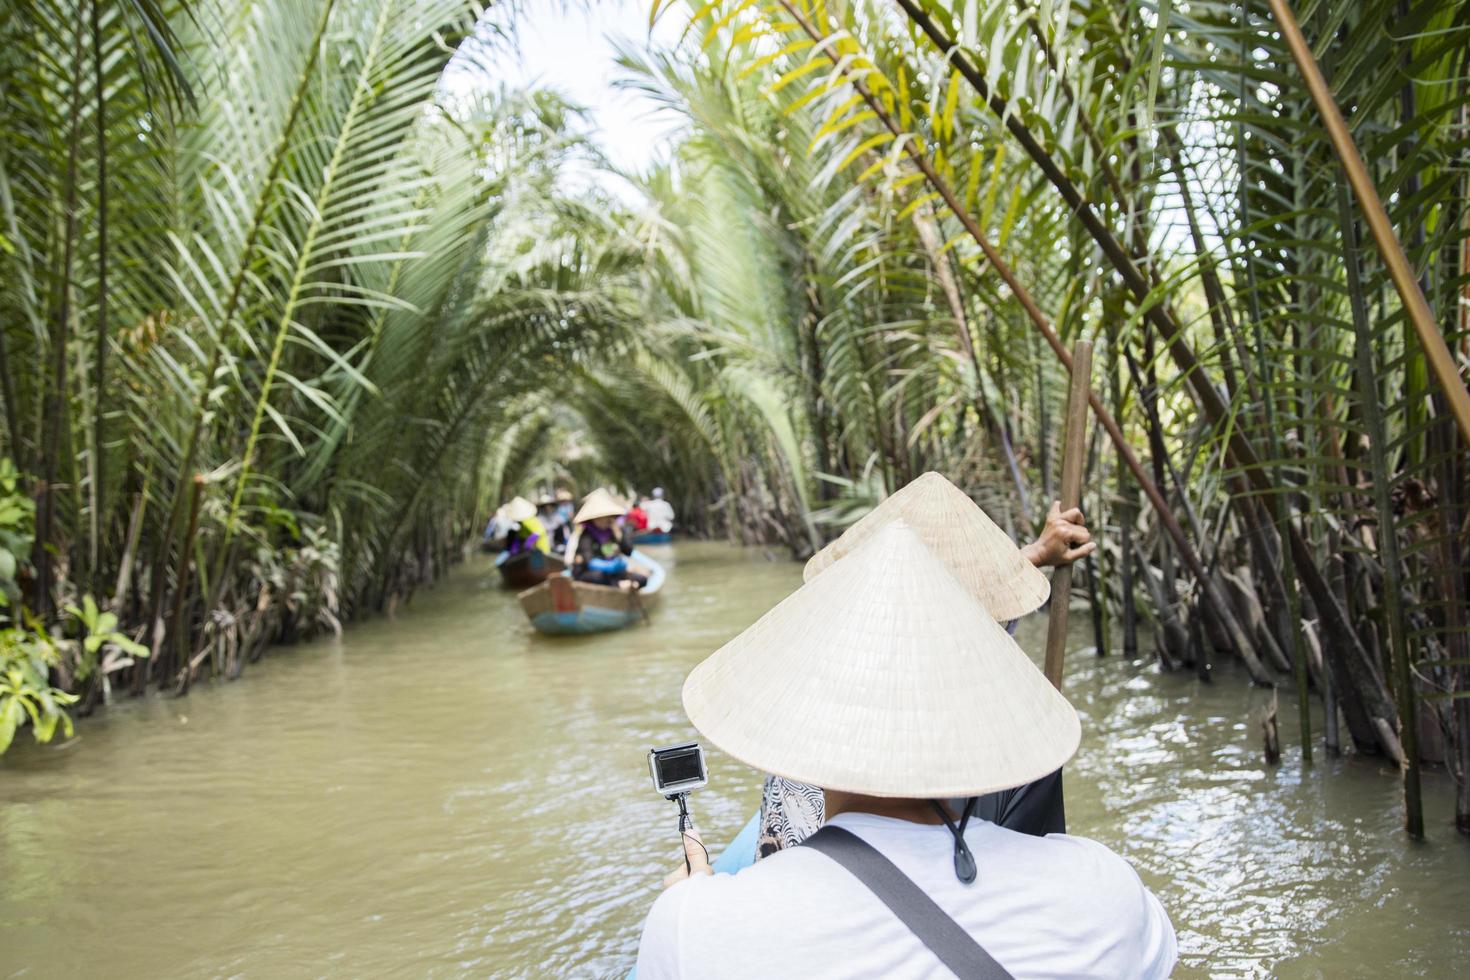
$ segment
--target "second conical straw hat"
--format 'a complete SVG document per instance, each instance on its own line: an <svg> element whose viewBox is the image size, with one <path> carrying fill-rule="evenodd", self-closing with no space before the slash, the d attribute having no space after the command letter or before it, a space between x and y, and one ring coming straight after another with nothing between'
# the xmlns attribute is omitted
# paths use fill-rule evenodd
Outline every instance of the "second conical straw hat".
<svg viewBox="0 0 1470 980"><path fill-rule="evenodd" d="M574 523L581 523L601 517L614 517L621 516L626 513L627 508L620 503L604 488L597 488L588 495L574 518Z"/></svg>
<svg viewBox="0 0 1470 980"><path fill-rule="evenodd" d="M877 530L866 543L818 578L806 584L695 668L683 687L683 704L694 727L731 756L760 770L824 788L887 797L930 798L967 797L1021 785L1057 770L1077 750L1081 728L1075 711L1002 628L905 524L895 521Z"/></svg>
<svg viewBox="0 0 1470 980"><path fill-rule="evenodd" d="M505 505L506 516L510 521L518 523L536 515L537 511L535 505L522 496L517 496Z"/></svg>
<svg viewBox="0 0 1470 980"><path fill-rule="evenodd" d="M857 548L877 530L896 519L903 519L997 621L1010 621L1038 609L1049 596L1049 580L1024 556L1014 542L961 490L937 472L927 472L895 492L808 561L803 574L808 582Z"/></svg>

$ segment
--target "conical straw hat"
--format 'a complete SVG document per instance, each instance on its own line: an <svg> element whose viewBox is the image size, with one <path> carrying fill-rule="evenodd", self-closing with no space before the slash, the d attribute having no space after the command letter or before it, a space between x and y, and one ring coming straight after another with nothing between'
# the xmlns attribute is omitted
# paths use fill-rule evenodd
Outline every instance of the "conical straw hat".
<svg viewBox="0 0 1470 980"><path fill-rule="evenodd" d="M574 523L581 523L601 517L615 516L621 516L626 513L626 508L604 488L598 488L590 493L585 499L574 519Z"/></svg>
<svg viewBox="0 0 1470 980"><path fill-rule="evenodd" d="M895 522L878 529L861 548L791 595L693 670L683 688L683 704L694 727L731 756L762 771L830 789L887 797L932 798L968 797L1027 783L1057 770L1077 749L1081 729L1076 713L1010 637L904 523Z"/></svg>
<svg viewBox="0 0 1470 980"><path fill-rule="evenodd" d="M515 496L505 507L506 516L508 520L518 523L536 515L537 511L535 505L522 496Z"/></svg>
<svg viewBox="0 0 1470 980"><path fill-rule="evenodd" d="M807 562L803 577L808 582L857 548L882 526L901 517L997 621L1007 622L1038 609L1049 596L1049 580L1021 552L1014 542L961 490L937 472L927 472L894 493Z"/></svg>

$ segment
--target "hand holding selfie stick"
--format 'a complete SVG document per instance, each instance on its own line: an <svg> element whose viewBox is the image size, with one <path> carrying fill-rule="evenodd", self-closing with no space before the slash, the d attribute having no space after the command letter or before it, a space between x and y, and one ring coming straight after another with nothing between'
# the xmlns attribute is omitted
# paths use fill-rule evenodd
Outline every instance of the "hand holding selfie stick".
<svg viewBox="0 0 1470 980"><path fill-rule="evenodd" d="M1084 435L1089 405L1089 385L1092 349L1091 341L1080 339L1074 345L1064 441L1060 506L1062 513L1079 506L1084 465L1085 445ZM1053 571L1044 671L1048 680L1060 691L1067 636L1067 622L1071 588L1072 568L1070 564L1062 564Z"/></svg>
<svg viewBox="0 0 1470 980"><path fill-rule="evenodd" d="M674 798L679 806L679 827L681 838L681 843L686 872L692 873L693 868L690 857L690 843L695 844L705 854L705 863L708 864L708 852L694 827L691 815L687 807L688 792L678 794Z"/></svg>
<svg viewBox="0 0 1470 980"><path fill-rule="evenodd" d="M708 868L708 852L694 829L687 802L689 793L707 785L708 779L702 748L695 741L678 745L650 750L648 758L650 769L656 790L668 800L676 802L679 808L678 822L686 873L692 873L693 867L690 857L691 841L703 853L703 867Z"/></svg>

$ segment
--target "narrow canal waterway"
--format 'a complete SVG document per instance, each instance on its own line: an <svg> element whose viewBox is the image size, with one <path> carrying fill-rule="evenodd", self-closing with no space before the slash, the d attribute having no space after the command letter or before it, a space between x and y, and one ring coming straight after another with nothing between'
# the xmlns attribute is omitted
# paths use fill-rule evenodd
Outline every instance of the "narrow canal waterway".
<svg viewBox="0 0 1470 980"><path fill-rule="evenodd" d="M665 598L649 626L600 637L559 641L537 636L479 556L398 617L352 627L343 639L276 651L237 683L197 689L186 699L125 700L81 725L81 738L64 747L36 748L24 737L0 763L0 977L619 977L633 961L641 918L676 855L672 808L652 793L643 756L648 747L690 736L677 696L686 671L799 583L799 565L716 544L672 545ZM1181 938L1180 977L1462 976L1470 955L1470 846L1453 835L1448 779L1428 778L1429 842L1412 846L1400 835L1397 781L1363 760L1329 760L1304 773L1294 750L1277 769L1261 764L1256 718L1267 697L1226 676L1210 687L1187 677L1159 677L1151 664L1079 655L1070 660L1067 692L1083 715L1083 747L1066 774L1070 830L1104 841L1127 855L1170 910ZM758 777L715 752L712 785L694 801L708 840L726 840L757 805ZM1031 616L1020 632L1027 649L1039 651L1045 617ZM1296 738L1283 710L1283 741Z"/></svg>

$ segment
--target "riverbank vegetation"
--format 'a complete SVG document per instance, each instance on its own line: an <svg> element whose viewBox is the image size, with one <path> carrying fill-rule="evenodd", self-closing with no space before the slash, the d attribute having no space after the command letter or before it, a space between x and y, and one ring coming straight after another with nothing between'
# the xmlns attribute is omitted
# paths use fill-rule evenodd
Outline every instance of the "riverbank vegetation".
<svg viewBox="0 0 1470 980"><path fill-rule="evenodd" d="M571 107L549 92L503 93L494 84L517 14L449 0L354 0L49 4L32 0L3 15L7 144L0 156L4 449L34 492L33 545L12 547L18 628L55 646L32 685L74 694L85 713L115 686L183 692L201 675L233 677L267 646L394 606L440 572L509 490L565 482L670 486L690 529L807 553L878 498L930 468L952 477L1019 538L1031 533L1055 490L1066 349L1080 336L1095 341L1095 418L1085 508L1104 545L1079 579L1092 605L1098 652L1148 656L1207 677L1216 659L1237 658L1255 682L1286 687L1302 718L1303 749L1380 754L1403 769L1409 830L1420 833L1419 764L1443 765L1458 782L1457 826L1470 833L1470 503L1467 440L1453 420L1470 360L1470 4L1372 0L1296 11L1316 61L1294 59L1280 3L805 2L660 4L650 13L688 27L676 49L628 48L624 79L683 123L664 164L639 177L639 204L569 187L565 168L595 162ZM1390 274L1387 249L1303 78L1319 62L1426 304L1431 336ZM98 639L101 668L82 673L87 596L137 649Z"/></svg>
<svg viewBox="0 0 1470 980"><path fill-rule="evenodd" d="M503 44L496 21L477 22L475 6L456 0L338 0L334 2L99 3L8 4L3 18L6 146L0 159L4 278L0 371L5 405L5 452L34 487L23 547L2 568L31 613L74 647L81 625L65 609L89 596L112 611L152 656L111 660L133 694L153 683L182 693L201 672L233 677L270 642L305 635L369 608L389 608L452 559L478 515L478 460L488 439L519 417L516 400L543 384L522 367L558 344L594 341L612 311L607 278L628 260L577 234L583 205L555 201L550 189L559 158L579 151L563 125L567 108L549 94L439 99L441 76L452 57L462 78L491 77L490 54ZM107 669L82 673L75 654L53 658L52 671L86 713L112 686Z"/></svg>

